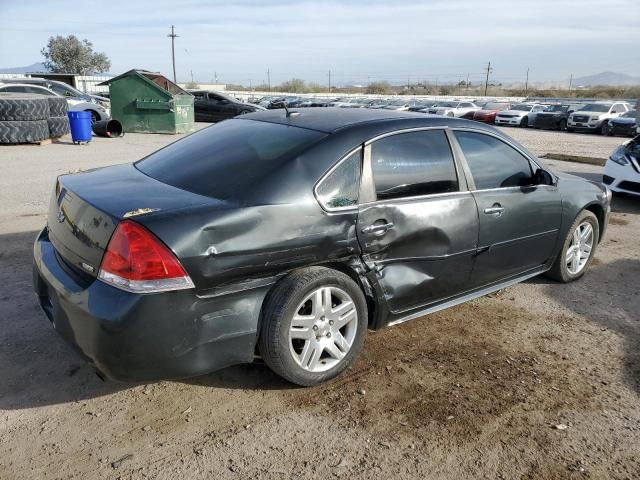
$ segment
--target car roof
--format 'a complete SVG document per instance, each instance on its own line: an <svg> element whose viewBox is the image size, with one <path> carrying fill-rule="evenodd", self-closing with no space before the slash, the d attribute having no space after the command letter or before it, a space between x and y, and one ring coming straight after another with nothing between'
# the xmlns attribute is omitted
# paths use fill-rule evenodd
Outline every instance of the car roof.
<svg viewBox="0 0 640 480"><path fill-rule="evenodd" d="M453 119L449 117L427 116L423 114L411 112L401 112L390 110L364 109L322 108L305 110L289 109L295 115L287 116L285 109L270 110L251 113L244 115L242 119L250 119L267 122L300 127L328 133L351 127L373 124L380 125L381 123L396 124L398 128L402 128L402 123L406 123L412 126L456 126L471 125L475 128L482 128L479 123L458 119Z"/></svg>

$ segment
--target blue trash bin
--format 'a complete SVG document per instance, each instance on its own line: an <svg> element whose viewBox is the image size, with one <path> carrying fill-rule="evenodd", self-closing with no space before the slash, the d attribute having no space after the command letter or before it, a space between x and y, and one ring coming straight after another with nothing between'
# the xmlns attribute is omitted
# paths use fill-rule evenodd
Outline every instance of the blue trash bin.
<svg viewBox="0 0 640 480"><path fill-rule="evenodd" d="M71 134L73 143L87 142L91 141L92 136L91 119L91 113L86 111L69 111L67 113L69 120Z"/></svg>

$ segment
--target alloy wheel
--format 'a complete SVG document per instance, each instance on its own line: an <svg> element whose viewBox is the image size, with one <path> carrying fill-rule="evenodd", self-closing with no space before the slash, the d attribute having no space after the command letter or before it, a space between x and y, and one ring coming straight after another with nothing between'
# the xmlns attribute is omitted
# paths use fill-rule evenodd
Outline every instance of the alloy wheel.
<svg viewBox="0 0 640 480"><path fill-rule="evenodd" d="M565 260L569 274L576 275L584 268L588 261L593 247L594 233L591 223L587 222L582 222L574 231L571 242L566 251Z"/></svg>
<svg viewBox="0 0 640 480"><path fill-rule="evenodd" d="M355 304L351 297L342 289L331 286L324 286L314 290L299 304L292 319L289 332L289 350L296 363L305 370L314 373L327 371L341 362L345 357L351 348L355 339L358 326L358 316Z"/></svg>

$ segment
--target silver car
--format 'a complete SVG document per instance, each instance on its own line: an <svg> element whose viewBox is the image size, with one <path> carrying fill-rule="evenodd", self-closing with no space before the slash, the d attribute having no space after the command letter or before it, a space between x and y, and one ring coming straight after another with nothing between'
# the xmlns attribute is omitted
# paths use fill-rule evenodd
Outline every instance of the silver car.
<svg viewBox="0 0 640 480"><path fill-rule="evenodd" d="M535 119L538 113L543 111L548 105L519 103L519 104L512 105L508 110L499 111L496 116L495 123L497 125L504 125L526 127L535 123Z"/></svg>

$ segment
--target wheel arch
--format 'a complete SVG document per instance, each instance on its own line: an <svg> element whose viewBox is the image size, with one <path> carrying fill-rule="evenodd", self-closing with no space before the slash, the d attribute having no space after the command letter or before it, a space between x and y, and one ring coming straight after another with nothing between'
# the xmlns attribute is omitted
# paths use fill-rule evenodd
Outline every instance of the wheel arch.
<svg viewBox="0 0 640 480"><path fill-rule="evenodd" d="M599 234L598 243L600 243L604 232L606 228L605 219L605 212L603 207L599 203L593 202L585 206L583 210L589 211L595 215L598 221L599 230Z"/></svg>

